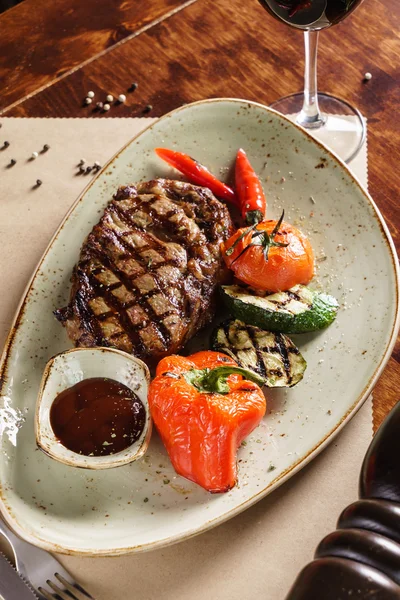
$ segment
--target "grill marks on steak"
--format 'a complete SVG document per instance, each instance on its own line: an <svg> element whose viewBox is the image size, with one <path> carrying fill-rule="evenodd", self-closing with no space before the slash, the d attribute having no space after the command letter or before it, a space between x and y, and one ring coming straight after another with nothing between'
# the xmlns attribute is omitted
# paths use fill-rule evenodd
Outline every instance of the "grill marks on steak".
<svg viewBox="0 0 400 600"><path fill-rule="evenodd" d="M213 301L216 286L228 279L219 248L221 242L229 237L233 228L227 208L207 189L180 182L159 179L133 186L121 187L84 243L78 264L74 268L69 306L55 311L56 316L65 326L69 336L77 346L112 346L151 361L179 350L198 330L210 321L213 315Z"/></svg>

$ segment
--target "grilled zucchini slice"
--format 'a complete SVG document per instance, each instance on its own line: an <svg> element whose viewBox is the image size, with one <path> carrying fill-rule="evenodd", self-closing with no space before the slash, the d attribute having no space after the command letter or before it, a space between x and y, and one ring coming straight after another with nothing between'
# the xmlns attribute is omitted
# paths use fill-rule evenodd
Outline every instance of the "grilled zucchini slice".
<svg viewBox="0 0 400 600"><path fill-rule="evenodd" d="M332 296L314 291L302 285L297 285L285 292L279 292L263 296L256 295L255 290L234 285L232 286L222 286L222 299L232 315L248 324L259 327L266 330L284 333L303 333L323 329L332 323L336 317L338 309L338 301Z"/></svg>
<svg viewBox="0 0 400 600"><path fill-rule="evenodd" d="M228 320L215 329L212 335L211 344L213 350L225 353L232 358L243 368L249 369L266 378L266 387L291 387L297 384L303 377L307 364L297 347L293 343L286 335L263 330L257 327L247 325L239 320Z"/></svg>

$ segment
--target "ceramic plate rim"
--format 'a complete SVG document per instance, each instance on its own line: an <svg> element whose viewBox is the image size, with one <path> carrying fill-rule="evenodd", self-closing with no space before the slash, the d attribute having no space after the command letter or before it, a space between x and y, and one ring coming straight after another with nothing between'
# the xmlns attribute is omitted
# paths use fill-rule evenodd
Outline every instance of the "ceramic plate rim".
<svg viewBox="0 0 400 600"><path fill-rule="evenodd" d="M72 213L94 183L117 157L139 137L162 121L184 110L190 109L194 106L216 103L233 103L256 107L273 114L297 129L306 137L318 146L343 168L358 187L364 199L373 209L373 216L377 221L383 238L388 248L392 261L396 298L396 308L390 338L380 361L361 393L347 412L331 431L304 456L278 476L271 483L248 499L221 515L189 531L145 544L140 544L125 548L95 549L79 550L64 547L47 541L21 527L12 512L12 508L5 503L0 482L0 514L12 529L23 539L48 551L77 556L119 556L132 553L147 551L171 545L177 542L189 539L210 529L232 518L251 506L270 493L305 466L328 445L359 410L368 397L391 356L400 326L400 275L398 258L391 235L379 209L370 195L350 169L335 153L313 137L304 129L279 112L260 103L242 99L225 97L201 100L176 108L150 124L127 142L103 167L95 177L91 180L68 210L54 234L39 261L22 295L5 342L0 362L0 384L8 370L8 361L15 337L24 313L28 294L43 262L52 248L54 242Z"/></svg>

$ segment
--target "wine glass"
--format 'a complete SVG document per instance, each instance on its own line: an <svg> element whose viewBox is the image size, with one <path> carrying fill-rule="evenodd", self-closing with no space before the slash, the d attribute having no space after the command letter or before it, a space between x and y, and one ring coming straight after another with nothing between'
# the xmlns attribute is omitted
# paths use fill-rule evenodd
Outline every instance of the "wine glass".
<svg viewBox="0 0 400 600"><path fill-rule="evenodd" d="M365 123L359 110L345 101L328 94L317 94L317 52L319 31L336 24L348 16L363 0L259 0L262 6L274 17L296 28L304 30L305 54L304 92L295 94L279 99L270 106L283 114L292 116L298 124L307 129L316 137L325 143L341 157L345 162L350 162L357 154L364 143L366 134Z"/></svg>

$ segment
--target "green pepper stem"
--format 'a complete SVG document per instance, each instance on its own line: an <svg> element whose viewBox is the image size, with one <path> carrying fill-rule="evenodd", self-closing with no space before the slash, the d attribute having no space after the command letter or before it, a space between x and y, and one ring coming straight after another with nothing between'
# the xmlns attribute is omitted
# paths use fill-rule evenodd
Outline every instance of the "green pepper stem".
<svg viewBox="0 0 400 600"><path fill-rule="evenodd" d="M226 379L232 374L240 374L246 379L256 383L260 386L264 385L266 380L262 377L252 371L235 366L223 366L212 369L193 369L185 373L184 376L187 382L195 387L202 392L225 394L229 393L230 389Z"/></svg>
<svg viewBox="0 0 400 600"><path fill-rule="evenodd" d="M245 218L247 224L250 225L258 224L260 222L264 220L264 216L262 212L259 210L253 210L247 212Z"/></svg>

